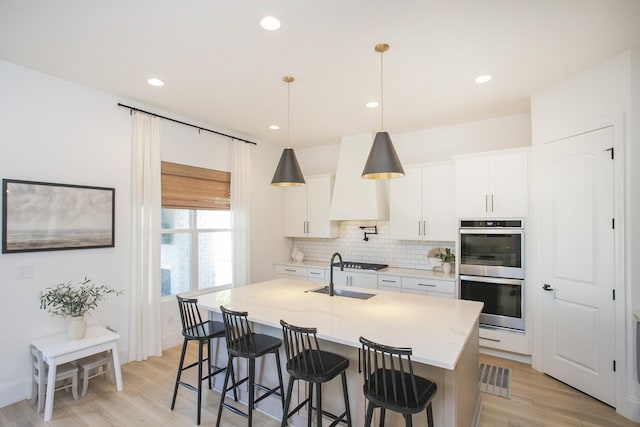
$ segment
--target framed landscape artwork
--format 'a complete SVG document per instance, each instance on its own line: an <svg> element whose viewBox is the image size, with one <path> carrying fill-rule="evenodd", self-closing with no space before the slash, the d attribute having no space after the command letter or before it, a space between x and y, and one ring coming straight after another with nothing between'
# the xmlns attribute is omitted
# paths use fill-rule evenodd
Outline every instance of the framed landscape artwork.
<svg viewBox="0 0 640 427"><path fill-rule="evenodd" d="M3 220L2 253L114 247L115 188L109 188L3 179Z"/></svg>

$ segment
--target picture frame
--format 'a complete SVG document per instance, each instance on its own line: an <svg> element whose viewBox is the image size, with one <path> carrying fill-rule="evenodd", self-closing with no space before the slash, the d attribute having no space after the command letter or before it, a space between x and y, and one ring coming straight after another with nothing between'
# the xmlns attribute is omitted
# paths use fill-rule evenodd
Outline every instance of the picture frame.
<svg viewBox="0 0 640 427"><path fill-rule="evenodd" d="M2 179L3 192L2 221L2 253L10 253L115 247L115 188L99 187L7 179Z"/></svg>

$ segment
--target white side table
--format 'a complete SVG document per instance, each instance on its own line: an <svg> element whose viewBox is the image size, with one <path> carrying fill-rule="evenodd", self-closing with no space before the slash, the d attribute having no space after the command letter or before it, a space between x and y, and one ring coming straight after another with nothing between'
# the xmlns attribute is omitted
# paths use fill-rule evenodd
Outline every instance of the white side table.
<svg viewBox="0 0 640 427"><path fill-rule="evenodd" d="M53 402L55 385L56 369L58 365L72 361L111 349L113 361L113 369L115 374L117 391L123 390L121 372L117 347L117 341L121 336L100 326L87 327L85 338L78 340L69 339L67 333L35 340L31 344L42 352L44 361L48 366L48 379L45 402L44 421L48 421L52 418Z"/></svg>

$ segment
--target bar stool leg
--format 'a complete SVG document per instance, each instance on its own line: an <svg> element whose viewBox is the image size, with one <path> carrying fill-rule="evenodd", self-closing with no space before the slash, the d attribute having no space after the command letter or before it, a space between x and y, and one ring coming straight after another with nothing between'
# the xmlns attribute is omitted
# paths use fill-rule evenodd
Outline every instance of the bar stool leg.
<svg viewBox="0 0 640 427"><path fill-rule="evenodd" d="M321 388L321 383L317 383L315 384L316 388L316 391L317 397L316 397L317 427L321 427L322 425L322 409Z"/></svg>
<svg viewBox="0 0 640 427"><path fill-rule="evenodd" d="M279 351L277 349L275 352L276 365L278 377L280 392L281 402L283 410L284 410L285 402L285 397L283 380L281 367Z"/></svg>
<svg viewBox="0 0 640 427"><path fill-rule="evenodd" d="M404 414L405 422L405 427L412 427L412 415L410 414Z"/></svg>
<svg viewBox="0 0 640 427"><path fill-rule="evenodd" d="M308 415L307 419L308 423L307 426L310 427L312 426L312 420L313 404L312 406L313 398L313 384L307 382L308 386L308 392L309 396L308 407Z"/></svg>
<svg viewBox="0 0 640 427"><path fill-rule="evenodd" d="M370 427L372 419L373 413L373 404L370 402L368 402L367 405L365 421L365 427Z"/></svg>
<svg viewBox="0 0 640 427"><path fill-rule="evenodd" d="M341 374L342 383L345 405L346 417L347 423L347 427L352 427L351 417L350 412L350 407L349 402L347 385L346 372L343 371Z"/></svg>
<svg viewBox="0 0 640 427"><path fill-rule="evenodd" d="M198 364L197 383L198 381L197 388L197 425L200 425L201 417L201 407L202 385L202 369L203 347L203 341L200 340L198 344L199 348L199 352L198 357L199 357Z"/></svg>
<svg viewBox="0 0 640 427"><path fill-rule="evenodd" d="M286 394L285 405L283 412L283 415L281 423L281 427L285 427L287 425L288 421L288 413L290 408L293 388L295 379L291 376L289 379L287 390Z"/></svg>
<svg viewBox="0 0 640 427"><path fill-rule="evenodd" d="M249 374L248 395L249 393L248 400L248 427L252 427L252 414L255 404L255 358L249 358Z"/></svg>
<svg viewBox="0 0 640 427"><path fill-rule="evenodd" d="M232 362L233 364L233 358L230 354L229 356L224 382L220 399L218 414L217 413L216 427L219 427L221 419L222 411L224 406L224 402L226 394L229 379L230 375L230 372L233 372ZM235 386L235 380L234 383Z"/></svg>
<svg viewBox="0 0 640 427"><path fill-rule="evenodd" d="M384 427L386 411L387 410L383 407L381 407L380 410L380 414L379 427Z"/></svg>
<svg viewBox="0 0 640 427"><path fill-rule="evenodd" d="M426 412L427 410L427 415L428 427L433 427L433 420L432 407L431 402L427 405Z"/></svg>
<svg viewBox="0 0 640 427"><path fill-rule="evenodd" d="M178 369L177 376L175 384L171 407L170 409L173 410L174 408L178 390L179 384L181 377L184 360L186 351L187 344L187 340L184 340L179 364Z"/></svg>

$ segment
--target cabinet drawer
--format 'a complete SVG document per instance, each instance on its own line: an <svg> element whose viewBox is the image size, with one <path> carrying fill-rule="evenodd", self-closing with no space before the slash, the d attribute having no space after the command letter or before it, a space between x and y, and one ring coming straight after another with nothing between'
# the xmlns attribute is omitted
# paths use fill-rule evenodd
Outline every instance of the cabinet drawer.
<svg viewBox="0 0 640 427"><path fill-rule="evenodd" d="M294 276L303 278L307 278L307 267L299 267L287 265L275 265L275 273L282 275Z"/></svg>
<svg viewBox="0 0 640 427"><path fill-rule="evenodd" d="M320 282L325 282L325 270L321 268L308 268L307 271L307 278L309 281Z"/></svg>
<svg viewBox="0 0 640 427"><path fill-rule="evenodd" d="M399 290L401 289L401 276L388 275L384 274L378 274L377 281L378 287L391 288Z"/></svg>
<svg viewBox="0 0 640 427"><path fill-rule="evenodd" d="M455 282L453 281L438 280L412 277L402 277L402 290L417 290L441 293L455 295Z"/></svg>

